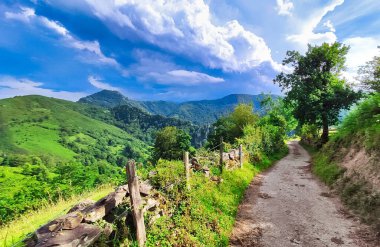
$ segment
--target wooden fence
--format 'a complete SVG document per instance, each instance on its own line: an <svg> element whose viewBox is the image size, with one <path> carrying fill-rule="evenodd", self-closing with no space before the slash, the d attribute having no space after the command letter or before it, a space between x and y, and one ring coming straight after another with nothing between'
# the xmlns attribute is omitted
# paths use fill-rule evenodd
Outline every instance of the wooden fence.
<svg viewBox="0 0 380 247"><path fill-rule="evenodd" d="M134 224L136 231L136 235L139 246L144 246L146 239L146 233L144 221L144 212L152 208L156 207L158 202L148 197L152 188L145 180L142 184L137 174L135 161L131 160L126 165L126 172L128 185L120 186L113 192L96 202L82 202L72 208L67 214L48 223L37 230L32 237L25 240L26 246L36 246L40 247L51 246L88 246L94 243L100 237L101 233L107 232L107 227L103 229L96 225L90 224L104 218L127 197L129 196L130 200L130 206ZM243 156L242 144L236 149L232 149L224 153L224 145L222 139L219 148L219 165L222 173L227 163L232 162L237 164L236 168L242 168L243 164ZM200 165L196 156L190 159L189 152L184 152L183 158L186 187L189 191L191 189L190 182L192 171L203 171L208 178L210 173L208 168ZM124 212L119 217L124 216L128 212ZM140 196L143 195L144 199Z"/></svg>

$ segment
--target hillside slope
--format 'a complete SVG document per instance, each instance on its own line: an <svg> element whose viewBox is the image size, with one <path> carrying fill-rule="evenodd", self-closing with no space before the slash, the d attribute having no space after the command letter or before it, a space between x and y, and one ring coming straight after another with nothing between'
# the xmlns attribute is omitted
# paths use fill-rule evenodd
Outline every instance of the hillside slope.
<svg viewBox="0 0 380 247"><path fill-rule="evenodd" d="M173 117L189 121L198 125L211 124L215 122L220 117L233 111L234 107L240 103L253 104L255 110L261 113L261 107L260 102L266 96L264 95L232 94L220 99L210 100L190 101L181 103L177 103L165 101L136 101L129 99L118 92L113 91L104 90L81 99L80 98L79 102L111 108L122 105L130 105L144 110L150 113L169 117ZM278 96L273 95L272 98L277 98Z"/></svg>
<svg viewBox="0 0 380 247"><path fill-rule="evenodd" d="M101 109L92 108L72 102L39 96L24 96L0 100L0 166L0 225L18 215L30 209L36 208L50 200L56 200L60 197L78 193L104 183L117 183L124 179L122 166L126 157L145 161L149 155L147 145L120 128L91 118L82 114L81 111L101 111Z"/></svg>
<svg viewBox="0 0 380 247"><path fill-rule="evenodd" d="M313 159L314 163L313 170L322 180L334 188L340 195L344 202L353 210L366 222L374 226L377 231L380 232L380 94L375 94L358 105L356 109L349 113L336 133L326 145L319 152L315 154Z"/></svg>

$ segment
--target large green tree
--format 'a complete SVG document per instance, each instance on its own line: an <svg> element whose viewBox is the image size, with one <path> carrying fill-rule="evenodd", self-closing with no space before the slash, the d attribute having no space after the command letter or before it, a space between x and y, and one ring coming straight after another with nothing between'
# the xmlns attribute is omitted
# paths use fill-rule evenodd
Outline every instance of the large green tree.
<svg viewBox="0 0 380 247"><path fill-rule="evenodd" d="M253 112L253 106L249 104L240 104L235 107L233 112L226 116L220 118L217 122L213 124L214 130L208 137L208 147L214 147L220 143L221 136L225 142L232 143L236 142L236 138L240 138L244 133L244 128L245 126L253 124L257 122L259 118L259 116Z"/></svg>
<svg viewBox="0 0 380 247"><path fill-rule="evenodd" d="M153 154L154 161L158 161L160 158L170 160L175 160L182 159L184 151L189 151L193 153L194 149L191 145L191 138L189 134L173 126L169 126L164 128L157 132L155 141L154 150L154 156Z"/></svg>
<svg viewBox="0 0 380 247"><path fill-rule="evenodd" d="M329 136L329 126L337 123L339 113L341 109L347 109L360 98L361 92L355 92L344 80L339 77L340 73L344 68L346 57L349 47L337 42L330 44L325 43L320 46L314 46L308 45L308 49L304 56L297 51L288 51L286 57L283 61L283 65L289 65L293 68L293 72L289 73L281 72L273 81L281 86L286 95L285 101L294 108L294 115L299 121L301 125L306 123L311 124L315 124L323 129L321 137L321 144L327 143Z"/></svg>

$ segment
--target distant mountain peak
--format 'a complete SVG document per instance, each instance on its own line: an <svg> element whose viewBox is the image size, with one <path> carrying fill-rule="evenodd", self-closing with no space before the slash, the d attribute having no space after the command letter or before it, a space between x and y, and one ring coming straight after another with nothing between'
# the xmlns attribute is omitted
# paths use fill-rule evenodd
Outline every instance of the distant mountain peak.
<svg viewBox="0 0 380 247"><path fill-rule="evenodd" d="M78 102L98 105L104 107L111 108L116 106L125 104L128 102L128 98L118 91L108 90L103 90L98 92L80 99Z"/></svg>

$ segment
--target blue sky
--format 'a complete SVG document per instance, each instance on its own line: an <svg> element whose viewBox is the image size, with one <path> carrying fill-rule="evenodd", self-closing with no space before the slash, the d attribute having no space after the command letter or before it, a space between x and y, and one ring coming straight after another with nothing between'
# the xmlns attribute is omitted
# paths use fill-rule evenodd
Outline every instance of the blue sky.
<svg viewBox="0 0 380 247"><path fill-rule="evenodd" d="M66 99L74 100L102 89L118 90L130 98L141 100L159 100L182 101L221 97L233 93L247 93L251 94L268 93L281 94L280 89L271 82L277 73L290 70L280 64L287 50L305 51L308 44L339 41L351 46L347 59L347 70L341 75L353 82L358 67L380 53L380 5L379 0L233 0L170 0L47 0L13 1L3 0L0 4L0 99L18 95L37 94Z"/></svg>

